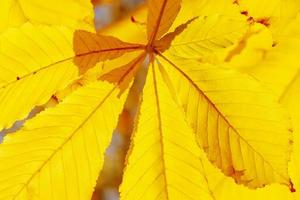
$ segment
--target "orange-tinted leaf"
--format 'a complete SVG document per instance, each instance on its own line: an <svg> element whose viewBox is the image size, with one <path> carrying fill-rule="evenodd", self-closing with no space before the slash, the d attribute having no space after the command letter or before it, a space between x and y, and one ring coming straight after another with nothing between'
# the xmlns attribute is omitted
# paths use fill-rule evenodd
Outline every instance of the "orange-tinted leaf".
<svg viewBox="0 0 300 200"><path fill-rule="evenodd" d="M143 45L137 44L127 43L120 40L114 37L109 36L105 36L81 30L79 30L74 33L74 50L76 54L74 61L79 68L81 73L83 73L96 64L101 61L109 60L114 59L121 56L127 52L134 51L143 47Z"/></svg>
<svg viewBox="0 0 300 200"><path fill-rule="evenodd" d="M148 0L148 20L147 29L148 39L151 43L155 41L157 39L159 39L168 31L176 17L180 9L181 5L181 0Z"/></svg>
<svg viewBox="0 0 300 200"><path fill-rule="evenodd" d="M105 74L100 77L101 80L105 80L111 83L114 83L119 85L121 93L126 89L136 74L138 70L143 63L145 59L145 53L142 53L141 55L127 64L119 68L117 68Z"/></svg>
<svg viewBox="0 0 300 200"><path fill-rule="evenodd" d="M162 52L166 50L170 47L171 43L176 36L180 34L187 28L189 24L197 18L196 16L195 18L188 20L186 23L182 24L175 29L174 31L167 34L159 40L154 43L154 45L156 48L158 50Z"/></svg>

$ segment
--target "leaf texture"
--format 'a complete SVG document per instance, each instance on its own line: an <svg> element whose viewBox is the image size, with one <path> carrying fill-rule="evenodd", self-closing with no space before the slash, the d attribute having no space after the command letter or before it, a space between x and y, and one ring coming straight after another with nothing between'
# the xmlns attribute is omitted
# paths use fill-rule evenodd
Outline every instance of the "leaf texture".
<svg viewBox="0 0 300 200"><path fill-rule="evenodd" d="M0 8L0 33L6 29L10 27L17 27L29 21L32 23L38 23L52 25L64 25L71 28L78 28L91 30L93 26L93 9L92 5L89 1L81 0L66 0L62 1L54 0L49 1L47 0L2 0Z"/></svg>
<svg viewBox="0 0 300 200"><path fill-rule="evenodd" d="M235 71L205 64L201 64L196 61L190 60L185 60L169 56L162 56L161 62L163 67L168 73L164 73L166 77L173 77L168 79L169 87L173 92L173 96L182 106L185 112L186 118L192 127L197 136L198 144L205 150L210 161L220 168L225 174L233 177L236 181L245 185L251 188L261 187L267 184L276 182L288 185L290 184L287 168L287 164L289 160L291 139L291 129L288 117L284 110L277 102L270 92L261 86L249 76L240 74Z"/></svg>
<svg viewBox="0 0 300 200"><path fill-rule="evenodd" d="M239 19L234 18L223 15L213 15L206 17L200 17L189 24L183 33L177 36L173 41L170 48L172 50L172 54L185 58L189 58L196 59L203 57L205 54L212 53L219 49L225 48L232 45L240 39L241 39L248 29L249 26L245 20Z"/></svg>
<svg viewBox="0 0 300 200"><path fill-rule="evenodd" d="M182 110L174 101L158 70L157 65L150 67L148 74L145 87L143 93L143 99L141 105L139 118L128 155L127 165L123 177L123 181L120 190L121 200L129 199L131 200L140 199L150 200L155 199L202 199L208 200L212 198L203 175L202 167L199 158L200 150L196 143L193 132L184 119Z"/></svg>
<svg viewBox="0 0 300 200"><path fill-rule="evenodd" d="M75 60L76 65L80 67L80 71L83 73L90 68L95 66L99 62L117 58L121 56L126 53L144 48L143 45L138 44L134 44L123 42L115 37L109 36L104 36L96 33L92 33L85 31L81 30L77 30L74 35L74 50L77 56Z"/></svg>
<svg viewBox="0 0 300 200"><path fill-rule="evenodd" d="M148 0L147 4L148 6L147 30L148 40L151 45L155 40L159 39L168 31L180 10L181 5L181 0Z"/></svg>
<svg viewBox="0 0 300 200"><path fill-rule="evenodd" d="M0 199L49 199L53 200L70 199L90 199L100 170L103 164L105 150L110 142L113 131L117 123L118 117L123 105L125 98L117 98L118 90L113 85L102 82L95 82L74 92L55 108L46 110L33 119L28 121L22 129L16 133L7 135L0 147L0 175L1 179L0 192Z"/></svg>
<svg viewBox="0 0 300 200"><path fill-rule="evenodd" d="M121 92L125 90L129 85L132 81L140 68L141 67L142 67L146 57L145 53L140 54L138 57L127 64L125 64L125 65L115 69L105 74L100 77L101 80L105 80L111 83L118 84L120 88ZM120 82L120 77L123 77L121 81Z"/></svg>
<svg viewBox="0 0 300 200"><path fill-rule="evenodd" d="M34 106L46 103L53 94L58 90L63 88L77 76L78 70L74 64L72 59L74 55L72 47L72 43L73 31L62 27L34 26L30 24L25 24L20 29L12 28L3 33L0 38L0 108L1 112L0 121L0 130L10 127L16 120L25 118Z"/></svg>

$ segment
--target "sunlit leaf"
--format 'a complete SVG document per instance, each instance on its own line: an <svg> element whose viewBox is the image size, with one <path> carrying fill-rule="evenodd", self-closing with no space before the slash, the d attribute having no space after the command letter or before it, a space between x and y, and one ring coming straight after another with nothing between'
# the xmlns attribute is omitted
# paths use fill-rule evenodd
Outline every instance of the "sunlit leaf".
<svg viewBox="0 0 300 200"><path fill-rule="evenodd" d="M120 184L120 199L210 199L214 200L229 199L292 199L295 188L299 185L298 160L299 149L295 147L290 164L293 128L291 122L298 124L299 80L299 34L300 0L160 0L150 0L133 14L123 15L123 19L98 32L93 27L93 9L89 0L48 1L44 0L2 0L0 8L0 129L12 128L3 132L16 132L6 135L0 147L0 199L90 199L98 176L104 162L104 153L111 160L109 144L113 133L127 132L121 136L128 138L132 129L123 178L112 185ZM44 108L40 114L27 116L36 106ZM18 129L13 124L19 120L26 121L24 126ZM107 180L106 172L99 176L100 185ZM126 142L122 141L122 149L126 149ZM299 141L296 135L294 142L298 145ZM300 132L296 124L295 133Z"/></svg>
<svg viewBox="0 0 300 200"><path fill-rule="evenodd" d="M178 36L174 39L170 47L172 54L182 57L187 58L200 58L207 53L211 53L219 49L228 47L228 46L232 45L241 38L246 33L248 26L246 21L241 19L235 19L227 16L219 15L213 15L206 17L200 17L189 24L187 28Z"/></svg>
<svg viewBox="0 0 300 200"><path fill-rule="evenodd" d="M253 79L246 75L242 75L231 70L209 65L201 64L195 61L189 61L168 56L160 60L169 78L169 86L174 95L174 97L182 106L188 121L193 128L197 136L198 143L206 152L210 161L220 168L227 175L231 176L238 182L252 188L261 187L267 184L277 182L288 185L290 185L290 180L288 174L287 165L290 157L291 127L285 112L268 90L262 87Z"/></svg>
<svg viewBox="0 0 300 200"><path fill-rule="evenodd" d="M207 200L212 199L206 182L202 174L203 173L201 163L198 157L200 152L194 139L193 132L184 119L182 112L178 105L174 102L168 89L164 82L156 65L150 68L148 74L146 84L143 93L143 98L140 110L139 122L134 134L128 158L122 185L120 189L122 200L128 199L132 200L137 199L199 199L199 197Z"/></svg>
<svg viewBox="0 0 300 200"><path fill-rule="evenodd" d="M117 98L118 91L115 86L106 83L96 82L78 90L67 98L55 108L46 110L33 119L27 122L21 130L13 134L6 136L3 143L0 147L0 163L6 163L0 166L1 192L0 199L90 199L94 187L100 170L103 164L105 150L110 142L112 134L117 122L125 98Z"/></svg>
<svg viewBox="0 0 300 200"><path fill-rule="evenodd" d="M0 107L1 111L0 120L0 130L10 127L16 121L25 118L34 106L41 105L47 102L51 96L58 90L63 88L74 79L76 78L78 72L77 67L73 63L72 57L74 56L72 43L73 31L67 28L61 27L35 26L31 24L25 24L19 29L14 28L6 30L0 37Z"/></svg>

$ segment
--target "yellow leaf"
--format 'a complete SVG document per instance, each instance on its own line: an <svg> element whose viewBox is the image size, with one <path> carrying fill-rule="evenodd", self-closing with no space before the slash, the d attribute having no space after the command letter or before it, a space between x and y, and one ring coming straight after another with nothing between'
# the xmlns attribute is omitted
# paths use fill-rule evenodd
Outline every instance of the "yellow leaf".
<svg viewBox="0 0 300 200"><path fill-rule="evenodd" d="M25 118L34 106L45 104L55 92L63 88L76 77L78 72L77 68L73 63L72 59L74 55L72 45L73 31L66 28L60 27L34 26L30 24L25 24L20 29L12 28L4 32L0 37L0 108L1 112L0 119L0 130L10 127L16 120Z"/></svg>
<svg viewBox="0 0 300 200"><path fill-rule="evenodd" d="M124 78L124 79L120 85L123 86L128 86L128 81L132 80L133 76L136 73L131 71L128 72L124 71L120 71L121 67L123 69L127 68L124 66L122 67L118 66L123 64L121 63L131 62L141 55L141 51L134 51L125 54L115 59L102 62L98 63L95 67L88 69L88 71L83 74L76 79L65 88L64 89L59 91L55 94L55 99L53 100L60 101L75 90L80 87L96 81L101 79L105 80L105 76L106 77L113 72L116 73L113 77L109 77L108 81L114 83L114 84L118 84L118 78L124 74L124 73L128 73ZM137 66L132 66L135 67L140 67L139 63L137 63ZM127 81L127 85L123 83Z"/></svg>
<svg viewBox="0 0 300 200"><path fill-rule="evenodd" d="M131 200L140 199L150 200L155 199L213 199L207 187L207 183L202 175L202 167L199 158L200 150L195 142L193 132L184 119L182 111L174 101L158 70L157 65L150 67L148 73L145 87L143 91L143 98L140 110L139 122L134 133L130 149L128 155L127 165L124 173L123 180L120 190L121 200L129 199Z"/></svg>
<svg viewBox="0 0 300 200"><path fill-rule="evenodd" d="M196 134L198 143L206 152L210 161L220 168L225 174L233 177L236 181L245 185L251 188L261 187L267 184L276 182L290 186L290 180L288 174L287 166L290 154L291 133L289 120L284 109L280 106L272 95L256 81L248 76L240 74L232 70L206 64L201 64L195 61L173 57L169 55L165 56L161 55L160 61L167 74L165 74L166 79L175 99L181 104L184 109L186 117Z"/></svg>
<svg viewBox="0 0 300 200"><path fill-rule="evenodd" d="M300 115L299 100L300 99L299 92L300 65L299 56L300 45L299 30L299 14L297 18L292 21L284 32L284 34L278 37L275 43L276 45L269 50L264 52L264 56L256 63L245 68L240 55L237 56L239 62L235 62L237 68L242 71L250 74L259 80L268 87L272 89L276 95L278 101L288 108L288 109L291 114L292 123L294 127L294 142L292 155L292 159L290 165L290 171L291 177L295 185L296 190L299 188L300 184L299 180L300 174L298 173L300 165L299 156L300 151L299 148L299 129L300 131L299 123ZM250 43L259 43L260 40L256 39ZM246 48L243 53L251 51L252 49ZM295 195L299 198L298 194ZM261 40L265 38L262 37Z"/></svg>
<svg viewBox="0 0 300 200"><path fill-rule="evenodd" d="M170 52L175 55L185 58L194 58L198 59L202 57L206 54L211 53L219 49L228 47L228 46L232 45L241 38L245 34L248 29L247 21L241 19L237 19L230 17L222 15L212 15L207 17L201 17L197 19L190 23L185 31L181 34L176 37L173 41L170 48Z"/></svg>
<svg viewBox="0 0 300 200"><path fill-rule="evenodd" d="M149 0L147 1L148 9L147 30L147 34L149 43L152 44L155 40L159 39L168 31L176 17L180 9L181 5L181 0Z"/></svg>
<svg viewBox="0 0 300 200"><path fill-rule="evenodd" d="M247 76L243 76L230 70L218 70L219 66L202 65L215 70L208 74L213 80L205 80L206 72L197 72L197 68L199 64L195 61L190 62L195 62L191 70L195 71L193 78L188 78L193 74L186 75L180 70L179 76L184 80L187 86L193 85L196 97L194 101L203 101L203 105L210 106L211 113L205 112L202 116L209 116L211 131L196 130L197 135L200 145L207 151L210 160L223 170L225 174L233 176L237 181L253 188L260 187L270 183L277 182L291 186L287 171L287 163L289 159L290 147L290 126L288 118L283 109L277 104L276 99L253 79ZM218 49L230 46L240 39L245 34L249 27L245 16L241 15L238 17L230 17L222 15L214 15L209 17L203 17L191 23L188 28L173 41L170 48L170 53L184 59L187 63L180 63L188 69L188 59L199 59L207 53L211 53ZM156 19L157 23L151 23L155 25L148 27L148 34L150 30L150 37L145 49L146 53L151 53L151 61L153 57L152 54L160 54L160 49L154 45L159 43L159 39L168 31L171 25L167 24L164 32L157 37L156 36L159 30L154 28L159 25L165 15L164 10L168 5L168 1L162 1L158 10L160 14L156 15L153 8L149 10L148 20ZM166 83L167 82L175 100L179 100L184 107L190 102L185 102L186 96L182 97L180 91L179 92L172 86L173 76L168 76L169 71L163 72ZM128 64L120 68L116 67L109 75L108 80L113 82L120 74L124 75L123 69L128 69L135 65ZM222 152L218 142L211 139L220 133L215 125L219 126L220 122L224 129L220 131L225 140L222 144ZM194 108L192 114L188 113L188 117L193 127L204 127L202 123L199 126L193 115L197 115L197 110ZM280 150L274 155L269 153L270 149L274 146L281 146ZM273 139L270 133L280 133L280 139ZM205 94L208 89L216 90L215 94ZM181 69L168 60L166 63L177 69ZM197 85L194 79L198 80L200 76L203 85ZM223 99L227 102L222 102L217 107L215 103ZM173 39L173 35L165 40L168 42ZM260 108L259 113L254 112L254 108ZM208 131L213 133L209 136L205 135ZM216 81L216 83L208 84L209 81ZM264 138L259 138L260 134L263 134ZM182 81L179 77L175 81ZM260 129L263 124L265 129ZM277 157L282 157L282 159L277 160ZM206 98L200 100L200 96ZM226 158L221 160L221 156ZM229 146L226 141L231 143ZM132 63L136 63L135 59ZM223 81L224 85L220 84Z"/></svg>
<svg viewBox="0 0 300 200"><path fill-rule="evenodd" d="M63 25L67 26L71 28L79 28L91 30L93 26L93 7L91 3L87 0L63 0L65 1L53 0L50 1L46 0L1 0L0 13L0 33L6 29L10 27L14 27L19 26L28 21L35 23L39 23L51 25Z"/></svg>
<svg viewBox="0 0 300 200"><path fill-rule="evenodd" d="M287 168L290 154L291 140L291 130L288 117L275 98L257 80L229 69L224 69L219 66L200 63L213 58L216 53L226 54L225 62L231 62L248 47L247 40L257 33L249 31L249 22L258 22L268 27L269 18L252 18L247 10L239 13L240 1L224 0L194 0L182 13L180 0L148 0L149 13L146 26L147 42L140 41L140 33L131 33L131 28L144 26L143 20L137 23L134 17L130 26L123 29L111 28L106 31L127 38L135 37L138 42L128 43L114 37L91 33L81 30L76 31L74 40L70 41L75 30L85 27L87 18L85 14L73 16L73 7L61 7L65 2L87 3L83 0L67 0L60 4L54 1L44 8L44 0L20 0L15 2L8 15L6 11L8 4L4 6L4 16L14 16L14 13L22 13L4 26L17 26L25 21L36 24L41 23L51 24L51 27L26 25L19 30L10 28L0 41L0 109L4 111L0 121L6 128L16 120L22 118L36 105L45 104L51 96L59 91L61 96L52 98L63 102L55 107L47 110L28 122L23 129L5 138L4 144L0 145L0 184L0 199L89 199L99 171L102 167L104 151L108 145L126 97L121 95L134 79L126 105L140 103L138 119L129 152L121 192L121 199L219 199L222 195L216 192L216 186L229 183L227 197L243 197L249 190L233 184L233 179L228 179L208 162L205 164L200 146L206 153L209 160L237 182L252 188L262 187L271 183L280 183L292 187ZM158 63L151 66L143 94L137 94L144 83L144 76L138 76L147 69L142 67L150 61ZM287 13L292 4L288 4L279 18L288 21L295 12ZM290 30L289 23L285 23L283 32L292 31L297 34L297 29ZM203 12L201 16L212 15L194 20L196 11ZM73 60L83 73L78 77ZM278 195L288 188L278 185ZM97 80L106 80L116 85L100 82L88 84ZM127 120L121 119L120 126L124 123L131 123L133 119ZM274 20L270 19L272 32L275 25ZM207 173L207 164L214 173ZM228 47L237 43L230 52ZM130 102L137 93L135 103ZM234 191L238 187L239 195ZM294 80L288 84L294 85ZM264 53L269 49L263 48ZM170 48L169 52L163 52Z"/></svg>
<svg viewBox="0 0 300 200"><path fill-rule="evenodd" d="M0 147L0 177L1 181L0 190L1 190L0 199L77 199L90 199L100 170L103 164L105 150L110 142L113 131L117 123L118 117L123 105L125 98L117 99L118 90L110 84L101 82L96 82L76 91L55 108L49 109L39 114L33 119L28 121L20 131L6 136L3 143Z"/></svg>

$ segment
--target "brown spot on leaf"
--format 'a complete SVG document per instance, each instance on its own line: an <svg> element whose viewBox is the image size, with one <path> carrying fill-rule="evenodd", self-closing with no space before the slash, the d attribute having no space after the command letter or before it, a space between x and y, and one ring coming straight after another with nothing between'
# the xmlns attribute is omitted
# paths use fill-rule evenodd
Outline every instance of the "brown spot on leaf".
<svg viewBox="0 0 300 200"><path fill-rule="evenodd" d="M137 22L136 21L134 16L130 16L132 17L130 18L133 23Z"/></svg>
<svg viewBox="0 0 300 200"><path fill-rule="evenodd" d="M246 20L251 24L253 24L255 21L253 17L250 17Z"/></svg>
<svg viewBox="0 0 300 200"><path fill-rule="evenodd" d="M133 16L130 17L132 23L134 23L140 25L146 25L146 23L144 22L142 22L138 20Z"/></svg>
<svg viewBox="0 0 300 200"><path fill-rule="evenodd" d="M52 95L52 97L51 97L54 101L58 103L59 101L59 100L56 95Z"/></svg>
<svg viewBox="0 0 300 200"><path fill-rule="evenodd" d="M244 174L244 170L238 170L232 169L234 170L232 176L235 177L236 180L240 180L241 178Z"/></svg>
<svg viewBox="0 0 300 200"><path fill-rule="evenodd" d="M233 3L234 4L239 5L239 0L234 0Z"/></svg>
<svg viewBox="0 0 300 200"><path fill-rule="evenodd" d="M241 11L240 13L243 15L248 16L248 11Z"/></svg>
<svg viewBox="0 0 300 200"><path fill-rule="evenodd" d="M268 27L270 26L270 18L259 18L261 19L256 19L255 22L262 24Z"/></svg>

